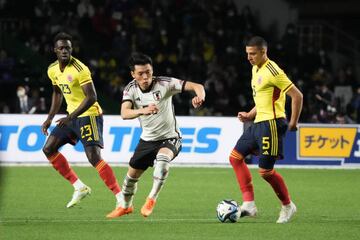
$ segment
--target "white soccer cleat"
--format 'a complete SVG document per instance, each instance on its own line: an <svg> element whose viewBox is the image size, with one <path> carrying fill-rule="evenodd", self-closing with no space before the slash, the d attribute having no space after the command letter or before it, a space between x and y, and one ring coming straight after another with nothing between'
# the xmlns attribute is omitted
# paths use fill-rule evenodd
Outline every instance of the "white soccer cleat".
<svg viewBox="0 0 360 240"><path fill-rule="evenodd" d="M283 205L280 212L280 215L276 223L285 223L289 222L289 221L293 216L297 210L297 209L294 203L293 202L289 202L291 203L287 205Z"/></svg>
<svg viewBox="0 0 360 240"><path fill-rule="evenodd" d="M79 203L82 199L91 194L91 190L90 187L86 186L83 187L79 189L74 191L71 201L68 203L66 207L69 208L74 206Z"/></svg>
<svg viewBox="0 0 360 240"><path fill-rule="evenodd" d="M257 208L254 202L244 202L240 207L241 212L241 216L240 217L250 216L251 217L255 217L257 214Z"/></svg>

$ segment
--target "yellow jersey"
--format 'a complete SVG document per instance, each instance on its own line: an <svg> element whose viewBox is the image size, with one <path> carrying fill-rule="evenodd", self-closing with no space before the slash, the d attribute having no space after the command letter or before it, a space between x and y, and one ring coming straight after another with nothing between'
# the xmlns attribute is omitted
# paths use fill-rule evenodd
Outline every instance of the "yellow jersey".
<svg viewBox="0 0 360 240"><path fill-rule="evenodd" d="M252 78L251 83L253 94L253 98L255 103L256 109L256 116L254 122L259 122L279 118L285 118L286 116L285 110L286 92L294 85L284 72L276 63L268 59L259 69L258 66L253 66L252 71Z"/></svg>
<svg viewBox="0 0 360 240"><path fill-rule="evenodd" d="M86 97L81 87L86 84L92 82L91 73L87 66L74 57L71 57L70 61L63 71L60 70L59 62L57 61L49 65L47 73L53 85L57 85L61 90L65 99L67 106L67 112L70 114L77 108ZM89 116L97 116L102 114L102 110L98 102L95 103L78 117Z"/></svg>

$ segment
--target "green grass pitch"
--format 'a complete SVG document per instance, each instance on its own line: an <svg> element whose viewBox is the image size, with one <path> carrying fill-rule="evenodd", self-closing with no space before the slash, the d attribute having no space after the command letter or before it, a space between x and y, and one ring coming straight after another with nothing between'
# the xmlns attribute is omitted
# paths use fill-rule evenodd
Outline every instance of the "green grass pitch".
<svg viewBox="0 0 360 240"><path fill-rule="evenodd" d="M69 183L62 179L58 173L50 167L2 167L0 183L0 239L16 240L21 239L57 239L80 240L132 239L136 240L147 239L194 239L199 240L226 239L265 239L288 240L299 239L303 240L360 239L360 170L287 169L278 169L287 182L292 198L299 210L291 223L280 225L275 223L281 207L270 186L252 169L256 201L259 212L257 218L242 218L238 223L221 223L217 220L215 209L220 200L230 198L239 202L241 197L232 168L172 168L165 186L161 193L156 207L152 215L146 219L141 216L139 211L151 187L152 181L151 177L152 169L146 172L138 185L138 191L134 199L135 213L113 220L106 219L105 215L115 207L115 199L100 179L95 169L88 167L78 167L74 168L83 181L94 190L91 196L83 200L81 204L71 209L65 209L66 203L70 200L73 190ZM126 171L126 167L115 167L116 176L121 184Z"/></svg>

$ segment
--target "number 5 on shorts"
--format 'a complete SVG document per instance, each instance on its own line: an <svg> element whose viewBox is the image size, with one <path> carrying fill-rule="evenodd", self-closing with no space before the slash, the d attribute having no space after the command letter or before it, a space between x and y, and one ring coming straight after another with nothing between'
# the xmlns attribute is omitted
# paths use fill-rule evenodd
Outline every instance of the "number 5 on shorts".
<svg viewBox="0 0 360 240"><path fill-rule="evenodd" d="M262 140L262 149L265 150L269 149L270 145L269 141L269 137L263 137Z"/></svg>

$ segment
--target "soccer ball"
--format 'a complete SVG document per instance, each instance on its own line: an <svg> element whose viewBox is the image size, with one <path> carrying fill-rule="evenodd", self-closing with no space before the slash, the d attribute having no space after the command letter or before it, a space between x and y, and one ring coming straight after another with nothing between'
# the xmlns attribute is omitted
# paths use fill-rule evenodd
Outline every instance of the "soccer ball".
<svg viewBox="0 0 360 240"><path fill-rule="evenodd" d="M236 221L240 218L241 212L238 204L236 201L228 199L224 200L222 200L217 206L217 218L222 222L233 222L231 223L238 222Z"/></svg>

